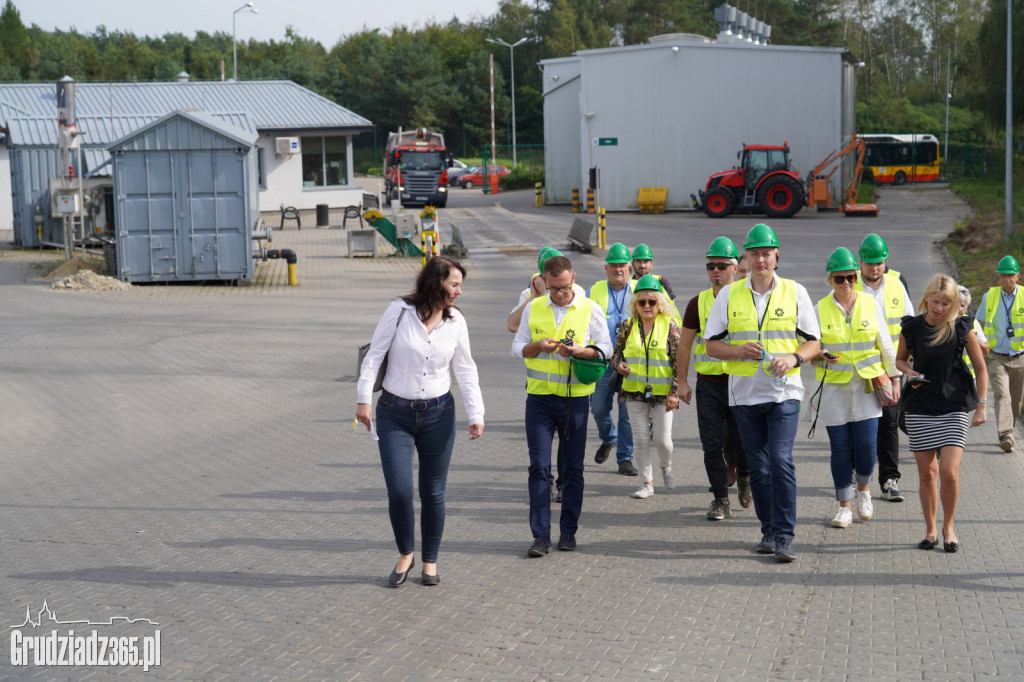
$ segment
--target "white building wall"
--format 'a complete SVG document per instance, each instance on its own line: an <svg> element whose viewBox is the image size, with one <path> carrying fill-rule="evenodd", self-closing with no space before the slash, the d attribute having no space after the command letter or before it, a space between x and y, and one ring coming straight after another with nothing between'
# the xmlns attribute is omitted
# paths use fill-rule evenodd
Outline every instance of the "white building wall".
<svg viewBox="0 0 1024 682"><path fill-rule="evenodd" d="M578 180L582 173L579 130L581 126L580 81L580 63L578 59L572 58L549 63L544 70L543 83L544 95L545 186L546 202L551 203L570 203L572 189L576 187L581 189L581 201L585 199L585 184L581 185Z"/></svg>
<svg viewBox="0 0 1024 682"><path fill-rule="evenodd" d="M793 163L803 176L844 140L842 50L783 46L759 47L698 42L681 39L646 45L581 52L577 57L580 67L580 106L574 117L580 126L574 144L561 135L551 137L547 157L555 160L580 148L580 165L569 185L585 187L590 166L599 166L601 179L599 203L610 210L635 210L639 187L668 187L668 208L689 207L691 194L702 188L711 173L734 166L743 143L779 144L789 142ZM548 186L562 187L564 165L548 165L546 179ZM551 113L568 119L556 122L545 117L545 126L567 127L571 116L559 107ZM548 68L566 68L557 59L545 63L545 85L550 82ZM617 138L617 146L594 146L596 138Z"/></svg>
<svg viewBox="0 0 1024 682"><path fill-rule="evenodd" d="M352 153L352 137L347 135L347 175L350 184L342 187L303 187L301 154L277 156L275 142L277 135L260 135L257 144L263 151L264 175L265 188L261 187L259 191L259 211L278 211L282 205L299 209L315 209L317 204L326 204L333 208L361 205L363 189L352 183L353 172Z"/></svg>
<svg viewBox="0 0 1024 682"><path fill-rule="evenodd" d="M0 145L0 230L13 230L13 212L12 189L10 166L9 150L6 146Z"/></svg>

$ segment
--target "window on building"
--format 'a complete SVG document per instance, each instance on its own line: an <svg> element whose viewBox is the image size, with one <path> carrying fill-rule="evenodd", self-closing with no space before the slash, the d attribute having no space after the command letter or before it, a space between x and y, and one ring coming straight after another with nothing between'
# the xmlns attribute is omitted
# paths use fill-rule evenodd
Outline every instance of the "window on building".
<svg viewBox="0 0 1024 682"><path fill-rule="evenodd" d="M264 155L265 151L262 147L257 147L257 173L258 187L261 189L267 189L265 173L265 159Z"/></svg>
<svg viewBox="0 0 1024 682"><path fill-rule="evenodd" d="M328 137L303 137L301 145L302 151L302 161L303 187L327 187L348 185L346 156L347 138L343 136L330 136Z"/></svg>

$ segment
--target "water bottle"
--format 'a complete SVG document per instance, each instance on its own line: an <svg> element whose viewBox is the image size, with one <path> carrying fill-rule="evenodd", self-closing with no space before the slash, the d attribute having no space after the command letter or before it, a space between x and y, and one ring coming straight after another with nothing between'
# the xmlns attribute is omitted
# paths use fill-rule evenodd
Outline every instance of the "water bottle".
<svg viewBox="0 0 1024 682"><path fill-rule="evenodd" d="M766 350L762 349L761 359L764 369L768 374L772 380L775 386L781 387L787 385L787 376L777 377L771 372L770 365L772 357Z"/></svg>

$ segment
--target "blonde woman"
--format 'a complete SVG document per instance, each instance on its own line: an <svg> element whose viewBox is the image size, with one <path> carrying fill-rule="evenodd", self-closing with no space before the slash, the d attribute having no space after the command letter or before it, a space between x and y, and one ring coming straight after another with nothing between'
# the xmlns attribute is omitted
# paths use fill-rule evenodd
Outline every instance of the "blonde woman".
<svg viewBox="0 0 1024 682"><path fill-rule="evenodd" d="M967 428L986 423L988 377L980 346L969 317L960 315L958 284L948 275L935 275L929 282L918 305L919 316L903 318L896 366L908 376L904 399L906 426L910 444L918 465L921 504L926 526L926 536L917 546L928 551L938 545L937 512L940 499L943 507L942 546L949 553L957 552L961 546L953 523L959 489L959 465L966 442ZM975 381L962 358L965 348L977 374Z"/></svg>
<svg viewBox="0 0 1024 682"><path fill-rule="evenodd" d="M634 440L634 452L642 485L632 496L638 499L646 499L654 494L654 484L651 439L658 452L665 489L674 489L675 479L672 469L672 411L678 408L676 357L681 331L674 320L675 310L656 277L646 274L637 281L629 307L630 319L619 327L611 366L624 378L618 401L626 404Z"/></svg>
<svg viewBox="0 0 1024 682"><path fill-rule="evenodd" d="M817 303L816 312L822 332L816 378L822 387L816 406L817 416L826 427L830 443L832 476L839 508L831 522L831 527L848 528L853 520L852 500L856 499L857 516L865 521L873 517L873 506L869 486L876 464L878 422L882 414L882 406L873 391L866 390L865 383L882 376L899 377L895 365L895 352L885 321L885 315L872 295L855 290L859 272L859 262L850 250L840 247L831 253L825 266L833 292ZM899 397L898 381L890 381L895 399Z"/></svg>

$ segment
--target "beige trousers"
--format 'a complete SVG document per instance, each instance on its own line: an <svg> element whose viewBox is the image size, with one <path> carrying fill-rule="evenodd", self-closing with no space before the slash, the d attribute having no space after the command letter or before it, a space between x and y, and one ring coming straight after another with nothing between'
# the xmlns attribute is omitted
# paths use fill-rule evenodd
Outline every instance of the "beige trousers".
<svg viewBox="0 0 1024 682"><path fill-rule="evenodd" d="M991 351L987 359L988 378L990 391L995 403L997 431L1001 442L1006 436L1013 437L1015 424L1020 414L1022 402L1024 398L1024 353L1012 357Z"/></svg>

